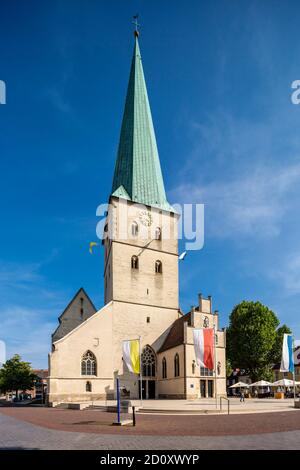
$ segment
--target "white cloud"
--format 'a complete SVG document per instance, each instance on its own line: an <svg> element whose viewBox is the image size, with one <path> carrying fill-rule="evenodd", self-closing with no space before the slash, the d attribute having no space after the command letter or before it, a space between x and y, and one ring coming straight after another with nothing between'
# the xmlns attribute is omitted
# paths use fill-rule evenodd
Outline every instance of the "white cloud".
<svg viewBox="0 0 300 470"><path fill-rule="evenodd" d="M23 265L11 262L5 262L1 261L0 266L0 282L2 286L13 286L16 284L21 285L37 281L41 279L41 277L38 271L41 265L38 263L25 264Z"/></svg>
<svg viewBox="0 0 300 470"><path fill-rule="evenodd" d="M279 267L271 269L269 274L270 278L278 281L284 289L286 293L291 295L300 294L300 252L290 253L283 259Z"/></svg>
<svg viewBox="0 0 300 470"><path fill-rule="evenodd" d="M192 149L186 159L186 163L181 173L181 183L170 193L172 202L205 203L205 212L206 236L241 238L243 236L253 236L264 238L278 236L284 228L285 216L292 210L299 211L300 199L300 140L294 116L289 107L281 109L281 114L270 112L270 117L262 122L235 116L229 112L218 111L214 116L208 116L204 123L191 120L190 127Z"/></svg>
<svg viewBox="0 0 300 470"><path fill-rule="evenodd" d="M47 357L51 347L51 334L57 326L57 318L63 307L65 296L61 291L53 291L49 288L49 284L41 274L40 269L51 261L56 255L55 249L47 258L38 263L18 264L14 262L0 262L0 292L2 297L0 316L0 340L5 341L8 358L15 354L19 354L25 360L31 362L33 367L47 367Z"/></svg>
<svg viewBox="0 0 300 470"><path fill-rule="evenodd" d="M54 108L65 114L72 115L74 111L71 105L66 99L63 92L57 88L49 88L46 94L47 96Z"/></svg>
<svg viewBox="0 0 300 470"><path fill-rule="evenodd" d="M54 330L56 326L55 322L50 322L49 317L53 316L53 311L49 309L38 308L32 309L17 305L13 305L1 311L0 339L5 342L7 350L7 359L15 354L19 354L23 360L31 362L34 368L43 367L47 367L47 356L50 350L51 338L51 334Z"/></svg>
<svg viewBox="0 0 300 470"><path fill-rule="evenodd" d="M258 167L249 174L240 175L235 178L230 178L225 181L218 180L208 183L201 181L197 184L191 183L184 184L178 187L174 195L181 202L205 203L205 212L206 228L210 235L217 237L230 237L234 238L244 236L272 237L277 235L284 229L284 216L288 213L290 208L289 203L300 184L300 163L283 167Z"/></svg>

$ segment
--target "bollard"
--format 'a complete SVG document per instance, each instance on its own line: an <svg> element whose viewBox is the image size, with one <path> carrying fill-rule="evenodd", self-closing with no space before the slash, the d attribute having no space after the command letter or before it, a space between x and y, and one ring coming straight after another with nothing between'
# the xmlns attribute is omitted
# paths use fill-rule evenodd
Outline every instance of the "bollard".
<svg viewBox="0 0 300 470"><path fill-rule="evenodd" d="M136 421L135 410L135 406L132 406L133 418L133 426L136 426Z"/></svg>

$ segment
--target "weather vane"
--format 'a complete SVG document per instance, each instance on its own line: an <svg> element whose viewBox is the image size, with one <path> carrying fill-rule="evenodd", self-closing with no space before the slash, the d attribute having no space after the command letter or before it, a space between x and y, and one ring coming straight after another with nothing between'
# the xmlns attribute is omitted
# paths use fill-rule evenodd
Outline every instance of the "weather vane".
<svg viewBox="0 0 300 470"><path fill-rule="evenodd" d="M138 23L138 20L139 14L135 14L133 17L133 21L132 22L135 26L134 36L135 35L137 38L139 35L138 27L141 25Z"/></svg>

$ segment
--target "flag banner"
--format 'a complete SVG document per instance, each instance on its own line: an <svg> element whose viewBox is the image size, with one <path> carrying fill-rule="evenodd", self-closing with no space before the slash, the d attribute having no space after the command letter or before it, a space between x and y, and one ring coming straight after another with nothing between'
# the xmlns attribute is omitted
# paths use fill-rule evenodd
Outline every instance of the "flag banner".
<svg viewBox="0 0 300 470"><path fill-rule="evenodd" d="M293 344L292 335L290 334L284 334L282 352L282 357L280 369L281 372L294 372L294 367L293 348Z"/></svg>
<svg viewBox="0 0 300 470"><path fill-rule="evenodd" d="M123 360L127 367L129 371L139 375L140 371L140 353L139 340L129 340L127 341L123 341Z"/></svg>
<svg viewBox="0 0 300 470"><path fill-rule="evenodd" d="M213 370L214 368L214 328L204 328L202 329L194 329L193 331L194 343L194 347L197 365Z"/></svg>

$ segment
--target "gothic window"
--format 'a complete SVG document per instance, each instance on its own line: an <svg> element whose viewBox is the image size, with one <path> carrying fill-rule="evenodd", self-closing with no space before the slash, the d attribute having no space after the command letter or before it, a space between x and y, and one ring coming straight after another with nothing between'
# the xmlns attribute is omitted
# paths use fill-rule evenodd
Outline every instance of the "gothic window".
<svg viewBox="0 0 300 470"><path fill-rule="evenodd" d="M87 351L83 356L81 362L81 375L97 375L97 363L95 355L90 351Z"/></svg>
<svg viewBox="0 0 300 470"><path fill-rule="evenodd" d="M139 261L137 256L132 256L131 261L131 268L134 269L138 269L139 267Z"/></svg>
<svg viewBox="0 0 300 470"><path fill-rule="evenodd" d="M174 359L174 375L175 377L179 377L180 375L180 370L179 357L178 353L176 353Z"/></svg>
<svg viewBox="0 0 300 470"><path fill-rule="evenodd" d="M162 378L165 379L167 378L167 362L165 356L162 360Z"/></svg>
<svg viewBox="0 0 300 470"><path fill-rule="evenodd" d="M155 272L161 274L162 274L162 262L159 260L158 259L155 263Z"/></svg>
<svg viewBox="0 0 300 470"><path fill-rule="evenodd" d="M209 318L206 316L205 315L203 322L203 326L204 328L208 328L209 326Z"/></svg>
<svg viewBox="0 0 300 470"><path fill-rule="evenodd" d="M138 226L137 222L134 221L132 224L131 228L132 234L132 236L136 237L138 234Z"/></svg>
<svg viewBox="0 0 300 470"><path fill-rule="evenodd" d="M219 376L221 373L221 362L218 362L217 365L217 372Z"/></svg>
<svg viewBox="0 0 300 470"><path fill-rule="evenodd" d="M161 240L161 231L160 227L157 227L155 230L155 239L157 240Z"/></svg>
<svg viewBox="0 0 300 470"><path fill-rule="evenodd" d="M86 392L92 392L92 385L90 381L87 381L86 384Z"/></svg>
<svg viewBox="0 0 300 470"><path fill-rule="evenodd" d="M192 363L192 373L194 376L196 369L196 365L194 360Z"/></svg>
<svg viewBox="0 0 300 470"><path fill-rule="evenodd" d="M156 359L155 354L153 350L150 346L147 345L143 350L141 357L142 367L142 373L143 377L155 377L156 375Z"/></svg>

